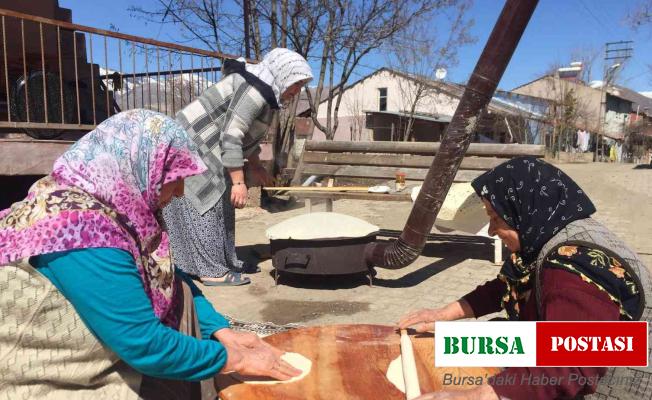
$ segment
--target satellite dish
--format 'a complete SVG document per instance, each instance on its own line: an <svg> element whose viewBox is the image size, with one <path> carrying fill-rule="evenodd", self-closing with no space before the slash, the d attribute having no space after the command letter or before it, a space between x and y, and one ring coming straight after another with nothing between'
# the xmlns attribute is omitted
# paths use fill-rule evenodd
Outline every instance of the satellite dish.
<svg viewBox="0 0 652 400"><path fill-rule="evenodd" d="M447 70L444 68L438 68L435 73L435 77L439 80L441 80L445 78L447 74Z"/></svg>

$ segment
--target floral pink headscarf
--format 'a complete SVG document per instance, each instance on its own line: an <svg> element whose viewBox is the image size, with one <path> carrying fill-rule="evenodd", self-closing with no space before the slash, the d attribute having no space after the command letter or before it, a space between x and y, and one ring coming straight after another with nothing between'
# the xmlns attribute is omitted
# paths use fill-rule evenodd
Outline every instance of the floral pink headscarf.
<svg viewBox="0 0 652 400"><path fill-rule="evenodd" d="M146 291L158 318L172 327L178 322L171 311L175 305L176 284L167 246L167 240L156 217L162 184L202 173L206 168L184 130L172 118L147 110L131 110L111 117L77 142L55 162L52 173L34 184L25 200L14 204L10 209L0 211L0 266L32 256L75 249L106 247L123 249L133 255Z"/></svg>

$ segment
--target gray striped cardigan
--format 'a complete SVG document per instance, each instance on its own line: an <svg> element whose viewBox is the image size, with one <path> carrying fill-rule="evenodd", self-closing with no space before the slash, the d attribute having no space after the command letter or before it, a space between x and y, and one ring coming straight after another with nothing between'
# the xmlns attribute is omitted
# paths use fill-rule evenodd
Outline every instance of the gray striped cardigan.
<svg viewBox="0 0 652 400"><path fill-rule="evenodd" d="M260 151L259 144L271 123L278 108L271 88L243 69L237 73L230 73L217 83L208 88L197 98L177 113L176 118L197 145L200 154L208 169L204 174L185 179L185 195L201 215L215 206L225 192L228 177L225 168L234 168L243 167L244 159Z"/></svg>

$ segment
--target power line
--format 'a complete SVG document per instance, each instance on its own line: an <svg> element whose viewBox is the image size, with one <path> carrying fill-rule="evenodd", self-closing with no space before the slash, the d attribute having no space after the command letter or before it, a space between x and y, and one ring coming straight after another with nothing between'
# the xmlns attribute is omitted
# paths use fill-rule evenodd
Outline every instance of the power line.
<svg viewBox="0 0 652 400"><path fill-rule="evenodd" d="M584 0L580 0L580 3L589 15L599 24L599 28L607 30L610 35L616 36L615 32L611 29L609 25L605 23L588 7ZM626 50L630 52L629 56L622 59L623 62L628 59L633 60L638 66L644 70L648 68L642 65L636 58L631 55L631 51L633 51L633 48L631 48ZM605 62L612 59L619 59L619 58L617 53L616 57L605 57ZM633 44L633 41L625 41L629 44ZM609 55L609 51L605 54Z"/></svg>
<svg viewBox="0 0 652 400"><path fill-rule="evenodd" d="M599 28L601 29L606 28L609 32L609 33L613 35L614 33L609 27L609 26L601 21L585 3L584 0L580 0L580 3L593 19L599 24Z"/></svg>

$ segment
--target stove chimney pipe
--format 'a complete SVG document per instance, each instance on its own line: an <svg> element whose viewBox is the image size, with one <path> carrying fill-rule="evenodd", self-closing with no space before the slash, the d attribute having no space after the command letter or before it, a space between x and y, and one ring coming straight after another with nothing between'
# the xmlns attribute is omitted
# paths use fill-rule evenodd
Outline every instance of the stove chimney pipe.
<svg viewBox="0 0 652 400"><path fill-rule="evenodd" d="M402 268L412 263L420 254L434 223L468 147L481 114L490 101L498 84L536 7L538 0L507 0L501 13L470 78L460 102L427 174L420 192L403 231L398 239L388 244L378 242L369 244L365 250L365 257L368 263L380 267L392 269Z"/></svg>

